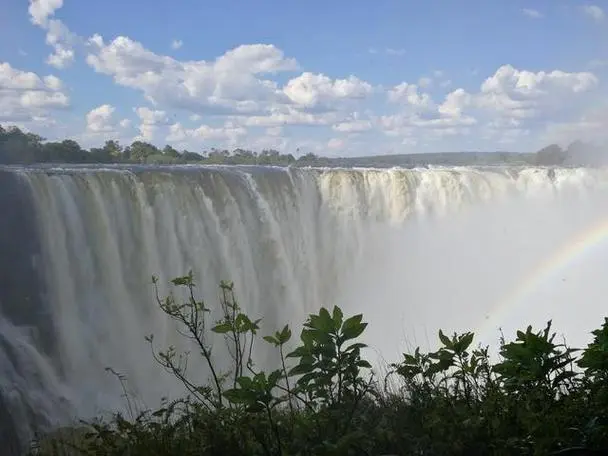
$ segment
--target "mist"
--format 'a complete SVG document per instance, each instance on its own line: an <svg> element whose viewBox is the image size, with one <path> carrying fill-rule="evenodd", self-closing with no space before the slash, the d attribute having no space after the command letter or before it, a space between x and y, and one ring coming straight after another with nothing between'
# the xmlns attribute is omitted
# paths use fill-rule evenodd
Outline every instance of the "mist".
<svg viewBox="0 0 608 456"><path fill-rule="evenodd" d="M403 226L371 225L362 256L366 259L357 265L340 298L340 304L351 312L363 312L369 324L367 336L375 356L390 362L399 359L402 353L418 346L426 350L439 348L437 333L440 328L446 333L473 331L479 344L492 346L491 353L496 354L502 330L507 340L514 339L516 330L525 329L528 324L541 331L549 319L558 335L564 335L571 346L580 347L591 341L590 331L600 326L606 313L605 299L608 295L607 264L608 242L595 243L578 255L568 259L561 268L552 257L579 238L589 239L587 232L600 223L608 223L606 208L608 189L586 187L584 174L566 176L558 171L554 186L541 182L524 194L514 192L490 201L479 201L449 213L414 218Z"/></svg>

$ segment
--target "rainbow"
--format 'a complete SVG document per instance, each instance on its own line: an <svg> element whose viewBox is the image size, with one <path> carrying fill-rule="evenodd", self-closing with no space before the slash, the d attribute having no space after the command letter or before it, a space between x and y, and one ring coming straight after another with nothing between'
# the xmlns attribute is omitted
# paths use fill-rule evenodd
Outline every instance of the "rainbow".
<svg viewBox="0 0 608 456"><path fill-rule="evenodd" d="M476 339L485 338L499 327L508 315L525 303L527 298L544 283L549 283L553 280L559 280L559 276L571 265L584 257L603 243L608 241L608 218L606 218L586 229L581 231L564 244L551 255L540 262L527 273L524 281L504 298L499 301L497 305L492 308L489 318L485 319L477 326Z"/></svg>

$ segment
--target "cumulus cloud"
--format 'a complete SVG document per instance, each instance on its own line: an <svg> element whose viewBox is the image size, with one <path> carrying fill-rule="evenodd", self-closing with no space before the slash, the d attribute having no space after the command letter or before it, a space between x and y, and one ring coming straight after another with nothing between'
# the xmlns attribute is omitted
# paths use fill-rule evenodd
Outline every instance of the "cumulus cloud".
<svg viewBox="0 0 608 456"><path fill-rule="evenodd" d="M519 70L510 65L502 65L495 73L484 80L476 92L469 92L461 88L449 92L441 103L434 103L430 95L421 92L416 84L401 83L388 91L388 100L400 106L401 110L397 114L379 116L377 124L387 135L409 140L423 129L425 137L438 138L470 134L476 127L482 136L497 143L514 143L531 135L531 131L526 125L547 122L550 116L574 105L574 101L598 86L598 78L591 72L575 72L571 73L558 70L533 72L524 70Z"/></svg>
<svg viewBox="0 0 608 456"><path fill-rule="evenodd" d="M219 141L234 146L238 143L239 139L247 134L247 130L243 127L235 124L231 121L227 121L221 126L215 127L203 124L195 128L186 128L179 122L169 125L169 132L165 139L169 142L187 145L191 147L200 148L204 147L206 141Z"/></svg>
<svg viewBox="0 0 608 456"><path fill-rule="evenodd" d="M504 65L482 83L480 93L474 98L477 106L500 115L517 118L522 117L533 117L539 115L545 110L563 104L565 100L573 95L585 92L598 85L598 79L593 73L587 72L570 73L558 70L547 72L543 71L535 72L515 69L512 65Z"/></svg>
<svg viewBox="0 0 608 456"><path fill-rule="evenodd" d="M371 130L373 127L373 122L369 119L361 118L361 116L358 112L354 112L353 114L341 121L331 126L334 131L345 133L359 133Z"/></svg>
<svg viewBox="0 0 608 456"><path fill-rule="evenodd" d="M146 98L153 103L205 114L258 113L268 109L269 105L288 100L282 92L276 83L263 75L295 70L298 66L295 60L284 56L282 51L273 45L257 44L238 46L213 61L193 61L181 62L170 57L156 54L129 38L121 36L106 44L101 36L95 35L89 39L90 52L87 57L88 64L97 72L110 75L117 84L142 91Z"/></svg>
<svg viewBox="0 0 608 456"><path fill-rule="evenodd" d="M166 112L162 110L154 110L147 107L137 107L135 111L141 122L139 126L140 135L139 139L150 141L154 140L156 132L158 131L159 127L168 123L168 117Z"/></svg>
<svg viewBox="0 0 608 456"><path fill-rule="evenodd" d="M589 17L594 20L599 22L604 20L605 16L605 14L602 8L596 5L586 5L582 7L583 12Z"/></svg>
<svg viewBox="0 0 608 456"><path fill-rule="evenodd" d="M28 10L32 23L40 27L46 31L46 43L53 47L53 51L48 57L46 61L49 65L59 69L65 68L73 62L75 56L73 47L77 38L59 19L53 19L55 12L63 6L63 0L30 0Z"/></svg>
<svg viewBox="0 0 608 456"><path fill-rule="evenodd" d="M331 104L338 100L355 99L363 99L371 94L373 89L370 84L354 76L344 79L338 79L334 80L322 74L315 74L306 72L296 78L290 80L283 90L289 99L298 105L309 107L314 107L320 104Z"/></svg>
<svg viewBox="0 0 608 456"><path fill-rule="evenodd" d="M330 125L340 120L342 115L336 112L323 112L319 113L305 112L299 110L292 106L276 106L271 108L269 112L262 115L255 115L239 118L239 122L247 126L270 127L292 125L297 125L302 126L306 125L310 126L315 125L319 126Z"/></svg>
<svg viewBox="0 0 608 456"><path fill-rule="evenodd" d="M63 0L30 0L28 11L31 17L32 22L37 25L42 26L47 26L49 17L53 16L56 10L63 6Z"/></svg>
<svg viewBox="0 0 608 456"><path fill-rule="evenodd" d="M423 93L419 92L419 87L415 84L410 84L406 82L402 82L388 91L388 100L394 103L405 104L416 108L420 110L425 110L433 107L433 103L431 97L428 93Z"/></svg>
<svg viewBox="0 0 608 456"><path fill-rule="evenodd" d="M110 132L115 130L116 126L112 118L116 108L108 104L103 104L89 111L86 116L86 127L87 131L96 133L105 132Z"/></svg>
<svg viewBox="0 0 608 456"><path fill-rule="evenodd" d="M12 123L25 122L36 120L46 119L54 109L66 109L69 105L69 97L62 91L63 85L60 79L52 75L41 77L34 73L13 68L8 62L0 62L0 121Z"/></svg>
<svg viewBox="0 0 608 456"><path fill-rule="evenodd" d="M183 46L183 42L182 40L174 39L171 44L171 48L175 50L179 49Z"/></svg>

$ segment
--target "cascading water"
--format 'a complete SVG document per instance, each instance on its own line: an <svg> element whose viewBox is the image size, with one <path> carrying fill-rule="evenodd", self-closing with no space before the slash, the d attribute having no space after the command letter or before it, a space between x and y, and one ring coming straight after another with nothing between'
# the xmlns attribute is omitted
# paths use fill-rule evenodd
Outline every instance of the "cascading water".
<svg viewBox="0 0 608 456"><path fill-rule="evenodd" d="M542 298L548 305L504 301L532 268L564 242L607 216L608 170L594 169L492 168L374 169L290 169L259 167L71 168L4 168L0 173L0 414L0 441L27 441L35 428L56 425L124 406L118 383L104 371L107 366L127 375L130 388L151 407L163 396L182 393L180 386L154 362L144 336L154 333L158 347L189 348L156 306L150 277L157 274L162 284L193 269L199 294L211 305L217 302L217 286L222 279L234 280L239 301L250 315L261 318L268 333L286 323L296 324L321 306L340 305L348 312L362 311L370 324L366 341L392 362L405 348L405 343L425 344L425 332L433 339L436 329L481 331L488 341L499 326L514 327L556 316L563 330L583 342L585 333L601 323L601 297L608 289L600 279L606 248L570 274L571 280L542 285L525 299ZM256 356L261 364L272 362L271 354L259 349ZM485 323L494 311L502 312L498 320ZM586 298L587 310L572 306Z"/></svg>

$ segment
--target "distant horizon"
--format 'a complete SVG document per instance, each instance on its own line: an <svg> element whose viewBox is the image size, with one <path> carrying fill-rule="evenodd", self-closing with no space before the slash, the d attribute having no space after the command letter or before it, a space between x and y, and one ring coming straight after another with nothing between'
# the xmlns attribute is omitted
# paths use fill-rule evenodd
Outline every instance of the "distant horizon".
<svg viewBox="0 0 608 456"><path fill-rule="evenodd" d="M278 4L265 0L252 3L185 0L176 6L154 0L142 3L111 0L98 4L68 0L8 0L4 3L0 40L13 45L0 48L0 122L36 132L52 141L68 137L88 148L101 146L109 138L125 144L138 140L179 149L224 148L275 149L294 154L299 150L330 157L344 157L477 151L530 153L552 143L564 145L581 138L604 143L608 138L605 120L608 116L608 50L597 44L608 42L608 12L601 2L580 3L563 0L537 0L527 3L463 1L456 4L435 0L420 2L385 1L374 5L337 1Z"/></svg>

